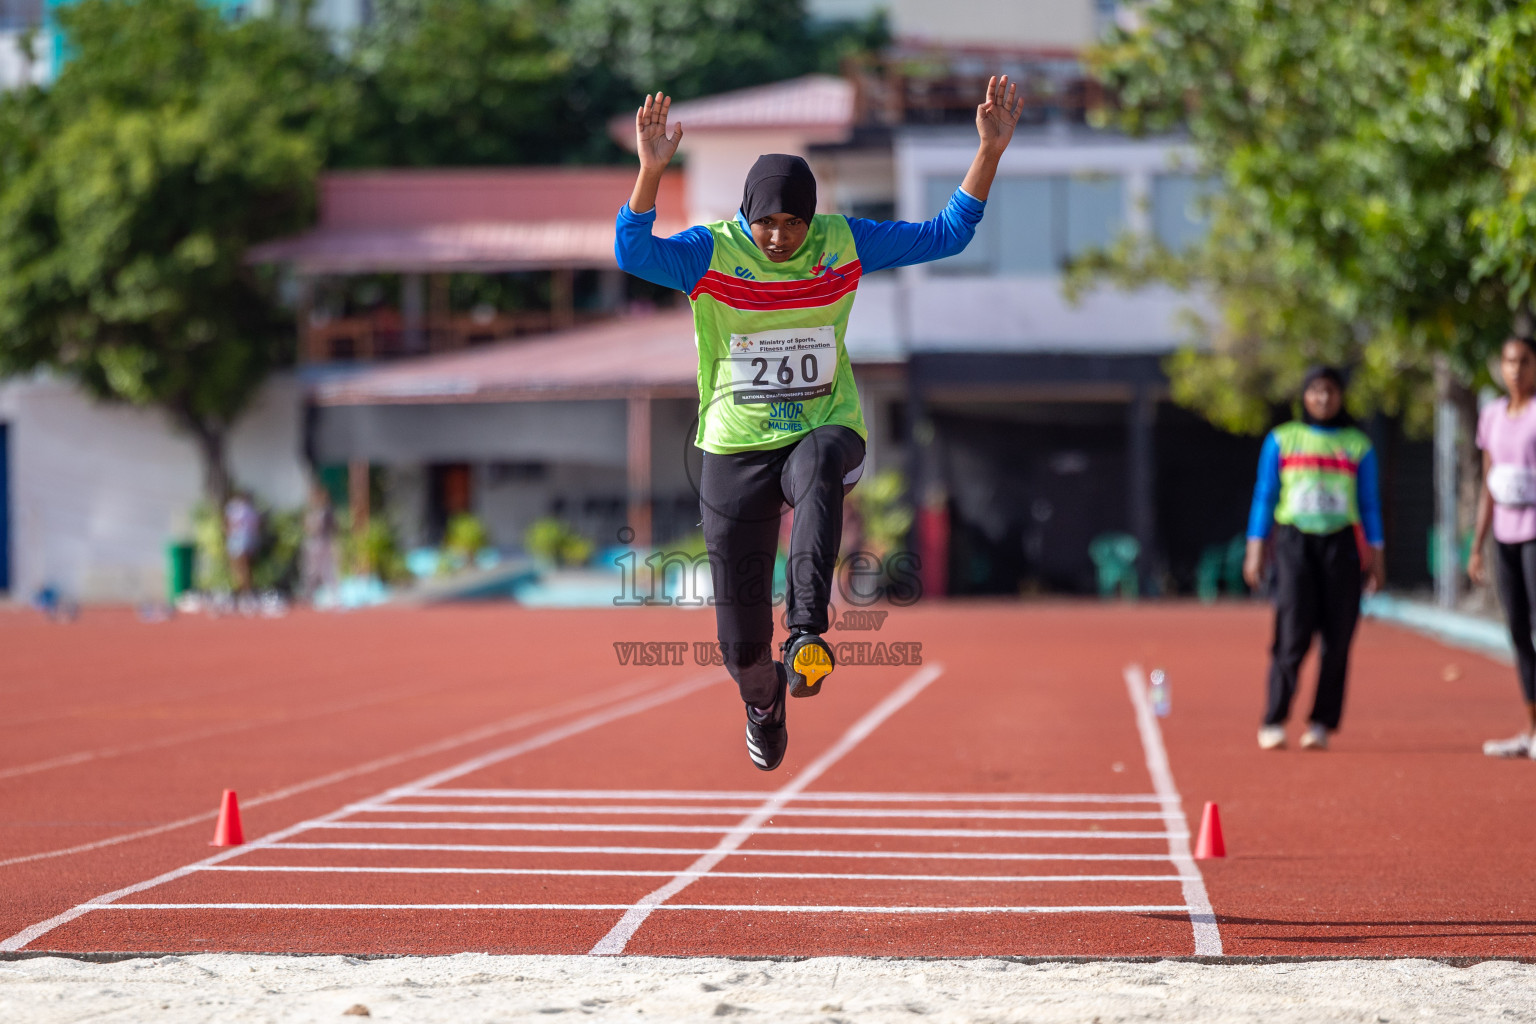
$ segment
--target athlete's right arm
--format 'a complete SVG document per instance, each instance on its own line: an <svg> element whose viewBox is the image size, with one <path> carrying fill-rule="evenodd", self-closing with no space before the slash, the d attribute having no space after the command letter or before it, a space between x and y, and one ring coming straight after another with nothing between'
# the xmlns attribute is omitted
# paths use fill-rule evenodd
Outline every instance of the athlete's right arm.
<svg viewBox="0 0 1536 1024"><path fill-rule="evenodd" d="M616 224L615 255L621 270L658 284L690 292L707 270L713 254L713 239L706 228L695 227L665 239L657 239L650 230L656 219L656 200L662 177L684 134L681 123L674 125L672 135L667 132L667 117L670 110L670 97L659 91L655 96L648 95L636 114L636 139L641 168L630 199L619 211Z"/></svg>
<svg viewBox="0 0 1536 1024"><path fill-rule="evenodd" d="M714 240L708 228L698 225L666 238L657 238L651 231L657 215L654 207L637 215L626 202L618 211L615 235L615 256L621 270L657 284L690 293L707 271L713 255Z"/></svg>

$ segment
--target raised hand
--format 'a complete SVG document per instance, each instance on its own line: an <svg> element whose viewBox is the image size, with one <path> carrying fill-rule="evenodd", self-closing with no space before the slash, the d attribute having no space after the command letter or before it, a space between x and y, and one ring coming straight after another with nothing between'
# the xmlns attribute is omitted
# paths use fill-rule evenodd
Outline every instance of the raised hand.
<svg viewBox="0 0 1536 1024"><path fill-rule="evenodd" d="M659 91L653 96L647 95L644 104L637 110L636 121L637 150L643 170L658 171L665 168L676 151L683 134L681 122L672 126L673 133L669 135L667 121L671 101L670 97Z"/></svg>
<svg viewBox="0 0 1536 1024"><path fill-rule="evenodd" d="M976 124L983 149L997 155L1001 154L1007 147L1023 110L1024 97L1018 94L1017 86L1005 75L1000 78L992 75L988 85L984 102L977 107Z"/></svg>

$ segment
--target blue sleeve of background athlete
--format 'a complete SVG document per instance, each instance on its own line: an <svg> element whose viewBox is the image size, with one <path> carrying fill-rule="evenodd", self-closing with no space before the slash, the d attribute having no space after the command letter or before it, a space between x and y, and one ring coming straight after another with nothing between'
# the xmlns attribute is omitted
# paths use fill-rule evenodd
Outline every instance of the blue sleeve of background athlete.
<svg viewBox="0 0 1536 1024"><path fill-rule="evenodd" d="M963 250L972 238L985 210L985 202L957 189L942 212L933 219L922 223L879 221L851 217L846 218L854 237L863 273L928 262L956 254Z"/></svg>
<svg viewBox="0 0 1536 1024"><path fill-rule="evenodd" d="M1272 432L1266 438L1262 447L1250 514L1247 536L1250 540L1267 540L1272 528L1274 511L1278 501L1280 489L1280 470L1279 445Z"/></svg>
<svg viewBox="0 0 1536 1024"><path fill-rule="evenodd" d="M1357 502L1362 528L1368 543L1374 546L1383 546L1384 538L1378 480L1378 465L1374 448L1366 453L1358 467L1357 484Z"/></svg>
<svg viewBox="0 0 1536 1024"><path fill-rule="evenodd" d="M640 214L633 213L627 202L621 206L616 221L615 256L621 270L657 284L690 293L708 269L713 255L713 238L708 229L698 225L668 238L658 238L651 233L656 217L656 209Z"/></svg>

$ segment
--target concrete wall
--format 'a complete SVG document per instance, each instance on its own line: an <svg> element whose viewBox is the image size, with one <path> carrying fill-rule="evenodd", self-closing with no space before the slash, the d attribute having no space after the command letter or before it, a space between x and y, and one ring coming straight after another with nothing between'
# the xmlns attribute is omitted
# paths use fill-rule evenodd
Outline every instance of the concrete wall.
<svg viewBox="0 0 1536 1024"><path fill-rule="evenodd" d="M0 383L0 418L10 429L12 595L23 600L48 584L79 600L134 601L164 595L165 543L187 535L190 510L201 498L201 467L193 444L174 430L159 412L96 402L65 381L41 377ZM229 455L233 477L274 507L293 507L304 501L305 483L300 437L302 423L300 390L293 378L281 377L268 384L232 434Z"/></svg>
<svg viewBox="0 0 1536 1024"><path fill-rule="evenodd" d="M23 52L21 44L24 30L14 29L0 29L0 90L11 89L27 84L40 84L49 80L51 72L51 38L41 32L35 34L33 44L33 52L35 59L29 60Z"/></svg>
<svg viewBox="0 0 1536 1024"><path fill-rule="evenodd" d="M894 0L810 0L808 7L813 16L830 20L865 18L878 9L885 9L892 34L900 39L917 39L941 43L995 47L1080 48L1095 41L1098 22L1095 0Z"/></svg>

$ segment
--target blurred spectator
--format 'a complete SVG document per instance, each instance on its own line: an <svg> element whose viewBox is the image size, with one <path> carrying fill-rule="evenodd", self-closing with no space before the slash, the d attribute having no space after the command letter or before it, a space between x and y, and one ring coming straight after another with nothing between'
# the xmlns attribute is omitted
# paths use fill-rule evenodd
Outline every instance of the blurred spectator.
<svg viewBox="0 0 1536 1024"><path fill-rule="evenodd" d="M229 561L233 593L237 596L250 594L252 590L252 561L257 549L260 532L260 516L249 495L242 491L236 491L227 502L225 508L225 550Z"/></svg>
<svg viewBox="0 0 1536 1024"><path fill-rule="evenodd" d="M304 515L304 538L302 562L301 594L312 602L320 592L333 592L337 584L336 518L328 492L319 480L311 482L309 498Z"/></svg>

